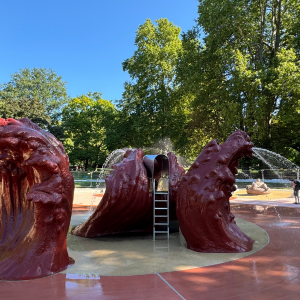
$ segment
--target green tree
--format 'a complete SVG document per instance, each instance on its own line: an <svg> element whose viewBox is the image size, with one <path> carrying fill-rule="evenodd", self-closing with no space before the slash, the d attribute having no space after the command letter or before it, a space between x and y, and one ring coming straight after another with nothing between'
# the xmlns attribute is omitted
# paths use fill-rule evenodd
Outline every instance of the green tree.
<svg viewBox="0 0 300 300"><path fill-rule="evenodd" d="M125 89L122 99L119 104L121 111L119 120L121 124L125 125L127 133L123 132L128 144L135 147L147 146L151 145L157 140L166 137L170 137L172 141L178 144L184 139L184 134L183 129L186 124L187 115L186 104L177 92L178 86L175 81L176 77L176 66L179 55L182 49L182 44L179 36L181 29L166 19L160 19L156 20L156 26L148 18L145 23L139 26L136 34L135 43L137 48L131 58L127 59L123 62L123 70L128 72L131 78L131 82L126 82L124 87Z"/></svg>
<svg viewBox="0 0 300 300"><path fill-rule="evenodd" d="M0 85L0 98L10 104L10 108L5 111L1 111L2 115L11 116L20 114L20 108L26 107L32 103L34 107L31 109L25 109L30 114L24 116L29 117L36 114L36 109L40 108L44 114L43 117L48 123L56 114L60 112L62 108L68 101L66 87L66 82L63 82L61 77L56 75L52 69L36 68L31 69L25 68L11 75L11 80L7 83Z"/></svg>
<svg viewBox="0 0 300 300"><path fill-rule="evenodd" d="M65 138L63 142L72 164L79 164L83 163L86 169L93 165L97 168L97 166L102 164L108 154L107 145L107 132L114 119L115 111L115 106L109 101L101 99L101 93L88 93L87 95L83 95L72 99L68 105L62 110L62 122L64 130Z"/></svg>
<svg viewBox="0 0 300 300"><path fill-rule="evenodd" d="M217 137L223 140L235 129L241 129L248 132L256 145L271 149L280 149L281 153L287 145L278 140L280 129L285 128L287 133L290 116L299 124L300 69L299 64L300 47L299 38L299 26L300 8L299 1L289 0L271 0L249 1L239 0L235 1L227 0L200 0L198 9L199 15L197 27L183 35L183 54L180 59L177 77L185 94L191 93L193 100L193 121L194 129L206 131L210 129L216 133ZM203 45L200 44L199 32L204 32ZM291 134L287 140L292 138Z"/></svg>
<svg viewBox="0 0 300 300"><path fill-rule="evenodd" d="M186 143L185 147L186 151L184 154L187 158L193 159L200 153L202 149L211 139L215 138L219 139L222 134L221 119L218 111L211 105L206 104L217 100L212 100L214 96L216 82L218 82L217 78L208 75L208 73L205 69L213 68L216 62L207 61L206 63L203 59L203 45L200 41L200 29L198 26L187 32L182 34L182 51L179 57L176 70L177 72L176 80L179 87L179 93L183 95L188 99L187 102L190 103L189 110L190 118L185 131L186 139ZM210 93L205 92L210 88ZM203 97L208 97L208 99L203 99ZM204 101L199 101L199 99Z"/></svg>
<svg viewBox="0 0 300 300"><path fill-rule="evenodd" d="M16 100L9 98L2 98L0 104L0 112L2 118L14 118L16 119L26 117L30 118L32 121L37 123L42 126L46 124L51 121L50 116L46 112L45 106L39 101L35 98L24 98Z"/></svg>

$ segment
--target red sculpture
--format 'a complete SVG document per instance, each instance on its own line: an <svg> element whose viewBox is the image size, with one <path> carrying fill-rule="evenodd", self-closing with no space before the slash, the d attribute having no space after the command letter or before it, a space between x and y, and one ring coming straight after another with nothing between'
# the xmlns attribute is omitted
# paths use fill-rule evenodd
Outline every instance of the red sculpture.
<svg viewBox="0 0 300 300"><path fill-rule="evenodd" d="M75 262L68 255L67 250L66 239L71 217L74 187L73 177L69 171L69 161L62 145L53 135L43 130L27 118L17 120L9 118L8 120L0 119L0 166L1 186L2 190L0 204L0 280L20 280L37 278L47 276L66 269L69 264Z"/></svg>
<svg viewBox="0 0 300 300"><path fill-rule="evenodd" d="M182 179L185 174L185 171L183 167L179 166L178 161L177 163L177 158L173 152L169 152L171 153L168 153L169 165L169 205L170 213L169 211L170 216L170 220L177 220L176 210L176 206L178 189L180 183Z"/></svg>
<svg viewBox="0 0 300 300"><path fill-rule="evenodd" d="M153 216L152 211L152 197L149 191L147 173L143 163L144 151L140 148L135 150L128 150L125 154L123 160L118 164L113 166L113 171L105 178L106 186L106 191L101 201L95 211L86 222L76 227L72 230L72 234L84 237L94 237L108 234L139 230L149 226L152 230L152 220Z"/></svg>
<svg viewBox="0 0 300 300"><path fill-rule="evenodd" d="M93 237L123 232L138 231L147 231L152 232L153 224L153 197L149 189L147 173L143 163L144 152L141 148L134 150L128 150L125 154L123 160L118 164L113 166L113 170L111 174L106 177L106 191L100 203L94 212L87 221L72 230L72 234L84 237ZM176 156L172 153L168 154L170 169L170 218L176 219L176 200L178 184L184 174L184 169L178 165ZM159 180L159 174L155 174L157 181Z"/></svg>
<svg viewBox="0 0 300 300"><path fill-rule="evenodd" d="M184 169L178 165L176 157L173 153L168 153L169 163L170 219L176 219L175 205L177 201L177 215L182 233L186 239L188 248L200 252L243 252L251 250L254 241L243 233L235 224L234 216L230 211L229 198L235 189L234 185L239 159L245 155L252 156L252 144L247 134L241 131L237 131L229 137L227 141L221 146L214 139L207 145L184 177ZM113 167L113 171L106 179L106 192L96 210L86 222L72 229L73 234L84 237L93 237L123 232L152 230L153 222L153 199L152 194L149 190L149 184L146 170L143 164L144 151L140 149L127 151L122 161ZM152 175L158 183L160 177L160 173L156 173Z"/></svg>
<svg viewBox="0 0 300 300"><path fill-rule="evenodd" d="M220 145L214 140L207 144L182 180L178 189L177 202L177 215L181 231L187 242L187 248L200 252L244 252L252 250L254 241L243 233L237 226L234 220L234 216L230 211L229 199L232 193L235 189L234 185L239 159L246 155L251 157L253 145L245 132L238 130L230 136L224 144Z"/></svg>

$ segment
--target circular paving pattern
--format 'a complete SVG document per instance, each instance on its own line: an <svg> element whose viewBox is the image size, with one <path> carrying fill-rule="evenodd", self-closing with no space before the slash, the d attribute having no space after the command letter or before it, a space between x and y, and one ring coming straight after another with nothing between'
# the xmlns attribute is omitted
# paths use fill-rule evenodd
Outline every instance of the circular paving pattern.
<svg viewBox="0 0 300 300"><path fill-rule="evenodd" d="M236 218L237 225L241 228L241 230L255 241L252 251L244 253L200 253L190 250L183 246L182 237L176 232L170 233L170 240L162 239L166 236L158 236L159 240L153 241L151 234L129 234L89 239L76 236L69 234L67 242L69 255L75 259L75 264L62 273L82 275L105 276L154 274L157 273L184 270L218 264L235 260L245 257L256 252L268 244L268 234L260 227L250 222ZM86 218L86 214L72 216L72 225L76 225L82 223Z"/></svg>

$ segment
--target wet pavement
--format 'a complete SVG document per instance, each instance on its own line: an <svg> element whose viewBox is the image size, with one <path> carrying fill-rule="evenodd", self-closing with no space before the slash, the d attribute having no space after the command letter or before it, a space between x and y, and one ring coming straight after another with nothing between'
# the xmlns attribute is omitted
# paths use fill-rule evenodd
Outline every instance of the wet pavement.
<svg viewBox="0 0 300 300"><path fill-rule="evenodd" d="M170 239L166 240L166 234L157 235L157 240L153 242L153 237L152 233L128 233L96 238L85 238L76 236L69 234L67 241L69 255L77 262L67 270L62 272L71 274L101 276L124 275L141 275L183 270L223 263L241 258L252 254L265 247L269 239L267 233L260 227L250 222L236 218L237 225L241 228L241 230L255 241L252 251L240 253L201 253L190 250L185 247L185 240L181 233L178 232L178 221L171 222L170 232ZM84 222L86 214L81 213L72 215L72 224L75 225Z"/></svg>
<svg viewBox="0 0 300 300"><path fill-rule="evenodd" d="M200 267L193 265L193 268L178 271L166 272L158 272L154 274L123 276L81 275L71 274L71 268L64 274L60 273L49 277L33 280L14 282L0 281L0 299L140 299L253 299L257 300L264 299L300 299L300 206L293 204L293 198L287 198L272 200L270 204L263 200L243 199L236 198L231 200L231 209L237 218L250 222L257 225L267 232L270 242L260 250L248 256L224 263ZM74 208L75 213L84 215L89 207L78 204ZM103 255L102 261L109 260Z"/></svg>

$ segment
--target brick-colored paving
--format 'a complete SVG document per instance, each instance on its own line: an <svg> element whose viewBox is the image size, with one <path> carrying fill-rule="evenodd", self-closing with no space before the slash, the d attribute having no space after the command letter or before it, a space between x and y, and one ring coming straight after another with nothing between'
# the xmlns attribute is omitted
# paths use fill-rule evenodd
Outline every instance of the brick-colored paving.
<svg viewBox="0 0 300 300"><path fill-rule="evenodd" d="M34 299L79 299L103 299L107 300L116 299L129 299L133 300L150 299L212 299L230 299L235 300L244 299L263 300L270 299L274 300L278 299L300 300L300 206L293 204L293 198L270 199L266 200L252 199L245 197L238 197L231 200L231 211L239 218L252 222L263 228L269 234L269 243L261 250L249 256L230 262L211 266L180 271L146 275L128 276L79 276L71 274L57 274L46 278L17 282L10 282L4 281L0 282L0 299ZM74 211L79 210L90 202L93 192L75 193Z"/></svg>

